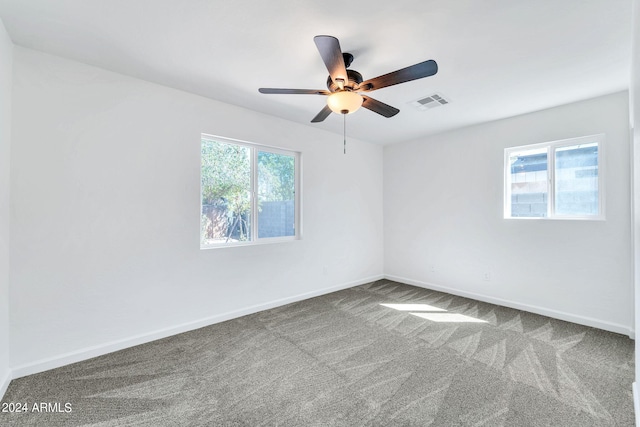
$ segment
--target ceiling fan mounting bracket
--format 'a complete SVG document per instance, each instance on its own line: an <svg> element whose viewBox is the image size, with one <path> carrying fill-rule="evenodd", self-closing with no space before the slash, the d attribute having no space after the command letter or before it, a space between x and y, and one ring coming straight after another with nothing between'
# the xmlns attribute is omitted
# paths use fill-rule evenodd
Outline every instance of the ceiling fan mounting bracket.
<svg viewBox="0 0 640 427"><path fill-rule="evenodd" d="M345 52L342 54L345 67L346 68L348 68L351 64L354 58L354 57L352 54Z"/></svg>

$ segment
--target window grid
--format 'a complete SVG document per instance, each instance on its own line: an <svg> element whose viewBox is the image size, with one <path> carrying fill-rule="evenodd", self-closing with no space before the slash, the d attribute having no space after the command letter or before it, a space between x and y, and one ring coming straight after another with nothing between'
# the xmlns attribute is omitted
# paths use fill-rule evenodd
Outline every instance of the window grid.
<svg viewBox="0 0 640 427"><path fill-rule="evenodd" d="M538 144L506 148L504 161L505 169L504 217L510 219L564 219L587 220L605 220L604 165L604 148L605 134L600 134ZM596 173L591 175L597 177L597 206L594 213L572 214L566 214L558 213L556 200L557 192L556 188L558 182L556 164L556 154L572 147L582 148L592 146L597 147ZM513 214L512 191L512 166L511 159L515 156L525 154L531 155L546 154L546 215L537 215L521 216ZM579 171L586 176L587 171Z"/></svg>
<svg viewBox="0 0 640 427"><path fill-rule="evenodd" d="M241 246L288 241L300 239L301 235L301 194L300 190L301 176L301 153L258 144L216 136L205 134L201 134L201 141L208 141L234 145L244 147L249 149L250 165L250 198L251 202L250 215L250 239L243 241L220 243L203 243L202 238L200 245L201 249L206 249L237 246ZM259 205L258 182L259 178L258 157L259 153L266 153L283 155L293 157L294 167L294 234L285 236L275 237L259 237ZM202 183L201 181L201 222L202 220Z"/></svg>

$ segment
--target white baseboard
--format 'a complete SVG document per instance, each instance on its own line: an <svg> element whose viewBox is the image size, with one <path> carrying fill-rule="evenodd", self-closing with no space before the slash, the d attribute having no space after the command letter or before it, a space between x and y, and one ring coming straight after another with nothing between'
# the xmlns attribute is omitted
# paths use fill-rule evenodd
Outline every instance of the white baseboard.
<svg viewBox="0 0 640 427"><path fill-rule="evenodd" d="M11 370L7 370L7 371L4 375L0 376L0 400L2 400L5 394L12 379L12 372Z"/></svg>
<svg viewBox="0 0 640 427"><path fill-rule="evenodd" d="M12 378L18 378L71 364L120 350L207 326L258 312L345 289L385 278L382 274L346 283L339 285L289 297L221 314L159 330L95 346L85 348L57 356L13 367L12 372Z"/></svg>
<svg viewBox="0 0 640 427"><path fill-rule="evenodd" d="M588 317L573 314L540 307L503 299L470 292L462 291L456 289L403 277L385 274L385 279L429 289L443 292L468 298L538 314L553 318L617 333L626 335L633 339L635 334L633 330L629 327Z"/></svg>
<svg viewBox="0 0 640 427"><path fill-rule="evenodd" d="M4 379L0 378L0 398L4 395L11 379L23 377L70 364L167 337L258 312L345 289L382 279L387 279L424 288L448 293L481 301L534 313L596 328L627 335L633 338L633 331L629 327L600 320L530 305L474 293L398 276L390 275L377 275L358 280L257 305L154 331L99 345L81 349L49 358L13 367L11 371L7 372ZM638 397L634 382L634 403L638 406ZM636 412L640 417L640 412L636 408Z"/></svg>
<svg viewBox="0 0 640 427"><path fill-rule="evenodd" d="M633 396L635 414L636 422L636 426L640 426L640 397L638 394L637 382L633 382L632 384Z"/></svg>

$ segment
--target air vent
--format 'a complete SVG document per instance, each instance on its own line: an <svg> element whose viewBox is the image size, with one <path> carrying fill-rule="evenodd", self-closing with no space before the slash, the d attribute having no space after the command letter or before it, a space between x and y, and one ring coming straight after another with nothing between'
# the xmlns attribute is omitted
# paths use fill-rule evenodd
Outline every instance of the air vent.
<svg viewBox="0 0 640 427"><path fill-rule="evenodd" d="M408 104L411 105L420 111L423 111L445 105L450 103L450 100L446 99L442 94L437 93L432 95L428 96L409 102Z"/></svg>

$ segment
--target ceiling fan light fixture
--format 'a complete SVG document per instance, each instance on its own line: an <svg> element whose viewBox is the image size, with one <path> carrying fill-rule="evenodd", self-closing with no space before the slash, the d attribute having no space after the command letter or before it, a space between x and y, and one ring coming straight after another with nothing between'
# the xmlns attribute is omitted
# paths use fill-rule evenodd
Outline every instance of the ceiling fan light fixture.
<svg viewBox="0 0 640 427"><path fill-rule="evenodd" d="M352 69L347 69L352 63L353 55L349 53L343 53L337 38L327 35L319 35L314 37L314 42L329 73L327 80L327 90L297 89L259 88L259 93L270 94L308 94L328 96L327 104L322 109L310 122L317 123L324 121L333 112L344 115L357 111L361 106L388 119L398 114L400 110L368 96L369 92L434 75L439 70L436 62L432 60L424 61L365 81L360 73ZM448 102L443 100L438 100L440 104ZM367 93L362 95L358 93Z"/></svg>
<svg viewBox="0 0 640 427"><path fill-rule="evenodd" d="M327 106L334 112L340 114L349 114L354 112L362 106L363 100L362 96L355 92L344 90L343 91L333 92L327 99Z"/></svg>

